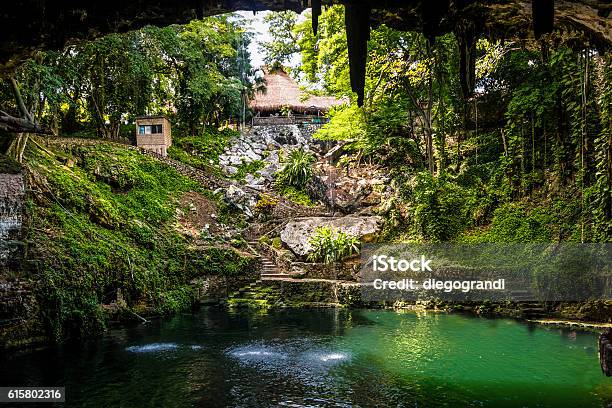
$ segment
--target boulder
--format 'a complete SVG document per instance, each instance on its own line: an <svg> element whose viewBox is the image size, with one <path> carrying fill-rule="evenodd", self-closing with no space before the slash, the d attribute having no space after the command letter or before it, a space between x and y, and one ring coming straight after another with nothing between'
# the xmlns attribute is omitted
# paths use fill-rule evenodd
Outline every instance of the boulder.
<svg viewBox="0 0 612 408"><path fill-rule="evenodd" d="M244 213L248 218L252 218L253 214L252 209L256 204L257 200L255 195L251 192L245 191L239 187L234 185L230 185L229 187L223 190L226 203L232 207L237 209Z"/></svg>
<svg viewBox="0 0 612 408"><path fill-rule="evenodd" d="M332 164L336 164L339 160L346 152L343 144L338 144L330 149L325 155L324 158L328 163Z"/></svg>
<svg viewBox="0 0 612 408"><path fill-rule="evenodd" d="M281 241L291 249L296 255L303 256L307 255L312 249L309 240L317 227L330 226L345 233L358 237L363 242L369 242L374 240L380 231L381 218L377 216L359 217L361 216L345 216L340 218L317 217L306 218L290 222L285 226L280 235Z"/></svg>

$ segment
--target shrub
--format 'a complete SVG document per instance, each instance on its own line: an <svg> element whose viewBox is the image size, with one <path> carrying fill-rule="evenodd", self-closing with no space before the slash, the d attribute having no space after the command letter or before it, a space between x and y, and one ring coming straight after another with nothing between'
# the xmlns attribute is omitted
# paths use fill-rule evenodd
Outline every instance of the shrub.
<svg viewBox="0 0 612 408"><path fill-rule="evenodd" d="M522 205L518 204L508 204L498 208L494 211L493 218L489 235L490 240L494 242L549 242L551 239L551 231L549 225L552 221L552 218L544 209L536 208L529 210Z"/></svg>
<svg viewBox="0 0 612 408"><path fill-rule="evenodd" d="M351 255L359 252L359 242L358 238L354 236L335 229L329 226L318 227L308 241L314 250L308 256L308 260L312 262L322 262L329 264L339 261Z"/></svg>
<svg viewBox="0 0 612 408"><path fill-rule="evenodd" d="M477 198L473 191L441 178L435 178L428 172L421 172L417 177L417 182L413 191L413 200L415 204L412 214L419 229L425 238L434 241L448 241L456 237L464 230L473 223L472 209L477 204Z"/></svg>
<svg viewBox="0 0 612 408"><path fill-rule="evenodd" d="M291 151L284 167L276 175L276 182L277 186L292 186L302 190L311 178L313 173L312 165L316 160L313 154L305 151L302 147Z"/></svg>
<svg viewBox="0 0 612 408"><path fill-rule="evenodd" d="M281 249L282 247L282 241L280 237L274 237L271 242L271 246L276 249Z"/></svg>
<svg viewBox="0 0 612 408"><path fill-rule="evenodd" d="M275 207L278 203L277 199L269 194L263 193L260 197L255 206L255 212L265 215L270 215Z"/></svg>
<svg viewBox="0 0 612 408"><path fill-rule="evenodd" d="M265 162L261 160L255 160L247 162L243 159L241 163L237 168L237 172L234 176L235 179L240 180L244 180L247 175L250 174L255 175L257 171L263 169L265 166Z"/></svg>
<svg viewBox="0 0 612 408"><path fill-rule="evenodd" d="M281 195L286 198L293 202L307 207L311 207L315 205L309 196L304 190L298 189L292 186L286 186L282 187L277 187Z"/></svg>
<svg viewBox="0 0 612 408"><path fill-rule="evenodd" d="M207 169L212 164L218 164L219 157L225 150L230 139L239 135L236 131L227 128L222 130L211 129L207 129L203 134L195 136L182 136L178 134L173 134L173 145L167 150L170 157L195 167Z"/></svg>
<svg viewBox="0 0 612 408"><path fill-rule="evenodd" d="M332 108L329 113L331 120L316 132L313 137L319 140L343 140L360 139L366 136L367 128L363 109L353 105L348 106L344 105Z"/></svg>

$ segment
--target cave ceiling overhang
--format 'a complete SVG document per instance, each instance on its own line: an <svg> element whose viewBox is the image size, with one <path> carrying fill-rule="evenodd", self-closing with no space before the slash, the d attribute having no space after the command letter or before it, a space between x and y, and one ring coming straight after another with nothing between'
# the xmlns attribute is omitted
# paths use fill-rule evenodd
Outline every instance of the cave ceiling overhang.
<svg viewBox="0 0 612 408"><path fill-rule="evenodd" d="M612 2L608 0L404 0L322 0L106 0L102 1L56 0L14 0L4 4L0 16L0 75L6 76L37 50L60 49L68 44L98 37L113 32L123 32L151 25L161 26L184 23L197 18L240 10L265 11L289 10L300 12L309 7L313 9L313 26L315 30L322 6L339 3L346 7L346 23L352 87L362 100L369 28L384 24L401 31L421 31L432 41L436 36L451 32L457 35L461 55L460 66L462 88L467 96L473 87L473 73L475 40L481 36L499 39L533 39L552 32L574 38L583 46L606 50L612 45Z"/></svg>

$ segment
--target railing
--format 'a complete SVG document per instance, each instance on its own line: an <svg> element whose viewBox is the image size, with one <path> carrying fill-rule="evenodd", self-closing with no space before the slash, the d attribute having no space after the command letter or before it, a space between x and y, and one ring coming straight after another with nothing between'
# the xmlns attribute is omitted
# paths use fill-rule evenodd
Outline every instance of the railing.
<svg viewBox="0 0 612 408"><path fill-rule="evenodd" d="M289 116L275 116L261 117L257 116L252 118L252 126L288 125L322 125L328 122L329 118L323 116L309 115L293 115Z"/></svg>

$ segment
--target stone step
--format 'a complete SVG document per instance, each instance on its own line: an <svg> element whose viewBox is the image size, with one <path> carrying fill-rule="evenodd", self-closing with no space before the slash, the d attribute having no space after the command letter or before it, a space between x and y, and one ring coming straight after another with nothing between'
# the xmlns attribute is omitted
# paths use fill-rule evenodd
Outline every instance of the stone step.
<svg viewBox="0 0 612 408"><path fill-rule="evenodd" d="M294 279L294 275L289 274L285 273L270 273L268 274L262 274L261 277L262 280L285 279L284 278L290 279Z"/></svg>

